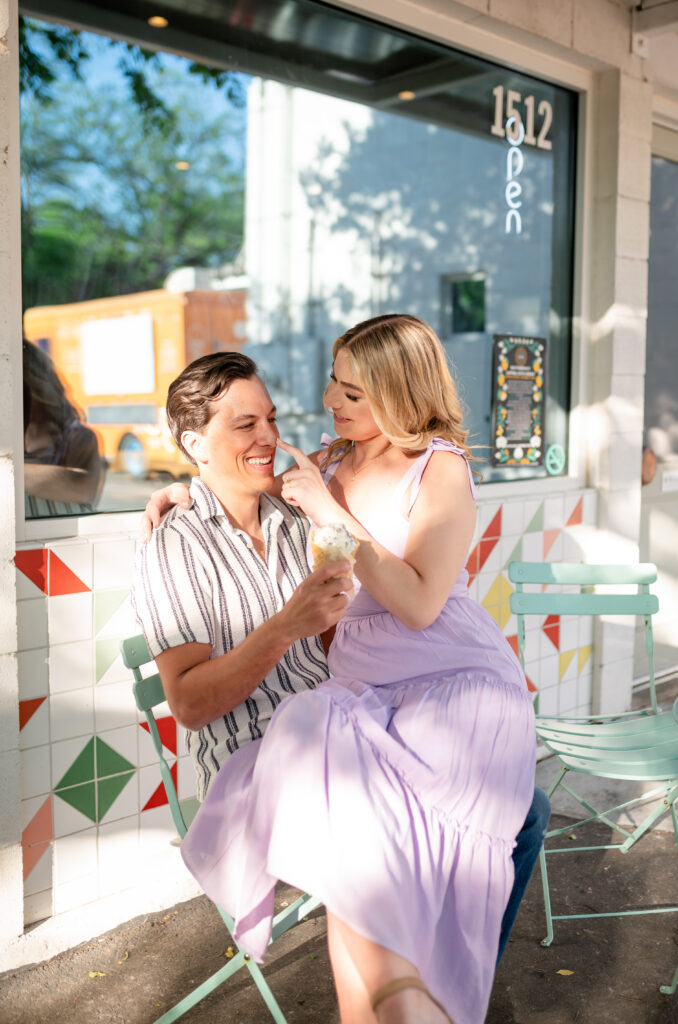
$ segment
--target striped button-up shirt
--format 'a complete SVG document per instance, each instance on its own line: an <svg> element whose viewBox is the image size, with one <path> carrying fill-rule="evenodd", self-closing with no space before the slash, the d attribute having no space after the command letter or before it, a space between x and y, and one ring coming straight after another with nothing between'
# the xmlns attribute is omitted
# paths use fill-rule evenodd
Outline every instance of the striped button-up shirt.
<svg viewBox="0 0 678 1024"><path fill-rule="evenodd" d="M133 597L136 614L153 657L171 647L193 642L210 644L213 659L235 648L245 637L281 609L308 572L306 547L309 524L304 515L284 502L262 494L260 502L260 518L266 546L266 562L258 556L248 535L232 525L219 501L203 481L196 477L191 484L192 507L187 511L174 507L146 545L142 545L136 566ZM318 637L297 639L278 664L274 666L244 702L219 719L194 732L187 731L187 742L198 776L198 796L201 801L224 759L245 743L260 738L275 709L286 695L315 687L328 677L325 655Z"/></svg>

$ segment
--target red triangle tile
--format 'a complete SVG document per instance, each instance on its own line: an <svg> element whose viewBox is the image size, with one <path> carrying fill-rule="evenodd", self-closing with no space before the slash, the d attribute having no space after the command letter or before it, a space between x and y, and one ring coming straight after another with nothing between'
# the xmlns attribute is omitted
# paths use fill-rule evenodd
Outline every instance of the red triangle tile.
<svg viewBox="0 0 678 1024"><path fill-rule="evenodd" d="M23 831L22 836L22 846L27 847L51 841L53 836L51 797L48 797Z"/></svg>
<svg viewBox="0 0 678 1024"><path fill-rule="evenodd" d="M477 544L470 554L466 564L466 568L469 574L469 582L472 582L479 570L479 547Z"/></svg>
<svg viewBox="0 0 678 1024"><path fill-rule="evenodd" d="M22 730L47 697L45 697L23 700L19 702L19 719L20 731Z"/></svg>
<svg viewBox="0 0 678 1024"><path fill-rule="evenodd" d="M48 842L45 843L23 848L22 852L23 856L23 879L25 881L30 873L37 864L45 852L49 849L51 844Z"/></svg>
<svg viewBox="0 0 678 1024"><path fill-rule="evenodd" d="M546 559L548 554L553 546L560 532L560 529L551 529L549 530L544 530L543 537L543 558Z"/></svg>
<svg viewBox="0 0 678 1024"><path fill-rule="evenodd" d="M483 539L495 538L497 539L501 536L502 520L502 507L500 507L483 534Z"/></svg>
<svg viewBox="0 0 678 1024"><path fill-rule="evenodd" d="M542 626L542 630L558 650L560 649L560 639L559 635L560 617L559 615L550 615L545 620Z"/></svg>
<svg viewBox="0 0 678 1024"><path fill-rule="evenodd" d="M58 596L91 591L54 552L49 551L49 596Z"/></svg>
<svg viewBox="0 0 678 1024"><path fill-rule="evenodd" d="M162 744L176 756L177 754L177 723L171 715L155 719ZM150 735L150 728L147 722L142 722L141 725Z"/></svg>
<svg viewBox="0 0 678 1024"><path fill-rule="evenodd" d="M38 549L24 550L16 552L14 561L18 569L46 595L48 591L48 578L47 574L48 558L48 549L42 548Z"/></svg>
<svg viewBox="0 0 678 1024"><path fill-rule="evenodd" d="M162 782L156 789L142 809L144 811L168 804L169 802ZM177 777L178 763L176 762L171 767L170 771L174 784L176 790L177 787Z"/></svg>
<svg viewBox="0 0 678 1024"><path fill-rule="evenodd" d="M527 687L529 692L535 693L537 692L537 688L528 676L526 676Z"/></svg>
<svg viewBox="0 0 678 1024"><path fill-rule="evenodd" d="M498 542L499 537L493 537L491 538L482 538L479 543L479 570L483 567Z"/></svg>
<svg viewBox="0 0 678 1024"><path fill-rule="evenodd" d="M513 650L517 657L519 657L518 635L506 636L507 641Z"/></svg>
<svg viewBox="0 0 678 1024"><path fill-rule="evenodd" d="M579 500L567 522L566 526L578 525L582 524L583 518L583 497L579 499Z"/></svg>

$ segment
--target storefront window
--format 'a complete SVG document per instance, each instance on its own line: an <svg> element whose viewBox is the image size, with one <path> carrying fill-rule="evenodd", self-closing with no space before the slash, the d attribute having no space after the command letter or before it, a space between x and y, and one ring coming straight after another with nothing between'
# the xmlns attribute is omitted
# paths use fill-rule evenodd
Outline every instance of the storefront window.
<svg viewBox="0 0 678 1024"><path fill-rule="evenodd" d="M139 508L159 479L186 478L192 471L172 446L163 418L167 386L188 361L205 352L241 347L256 360L278 406L283 437L312 449L329 423L320 404L335 337L359 320L387 311L410 312L438 330L454 370L486 481L547 474L545 451L554 445L562 452L549 471L564 473L569 400L576 97L569 91L306 0L252 0L246 20L233 0L192 11L179 2L166 4L167 28L153 29L144 3L82 5L98 35L34 20L22 22L22 154L25 335L62 388L70 430L89 440L90 468L75 465L49 411L27 398L26 475L28 516ZM529 461L492 465L497 389L493 352L495 335L545 339L544 402Z"/></svg>

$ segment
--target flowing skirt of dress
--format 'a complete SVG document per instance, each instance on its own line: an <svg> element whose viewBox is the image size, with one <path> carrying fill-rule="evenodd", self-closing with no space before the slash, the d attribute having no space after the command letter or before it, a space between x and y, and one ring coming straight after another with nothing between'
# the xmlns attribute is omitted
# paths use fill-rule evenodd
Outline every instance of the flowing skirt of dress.
<svg viewBox="0 0 678 1024"><path fill-rule="evenodd" d="M501 920L513 882L511 852L533 796L535 756L534 711L519 665L496 623L469 598L452 596L431 628L413 633L387 612L342 619L328 658L332 677L315 690L290 696L278 708L264 736L236 752L220 770L181 847L185 863L208 895L236 919L235 940L261 962L270 936L275 881L279 879L314 895L354 930L413 962L430 990L457 1024L479 1024L484 1020L492 984Z"/></svg>

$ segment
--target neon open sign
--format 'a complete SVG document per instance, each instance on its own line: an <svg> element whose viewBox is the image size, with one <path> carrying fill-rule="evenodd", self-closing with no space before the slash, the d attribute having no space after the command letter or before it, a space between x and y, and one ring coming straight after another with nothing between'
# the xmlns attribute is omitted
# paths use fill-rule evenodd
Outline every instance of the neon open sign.
<svg viewBox="0 0 678 1024"><path fill-rule="evenodd" d="M504 195L506 204L505 233L522 234L521 208L522 204L522 185L519 179L525 164L523 145L532 146L546 150L552 150L552 142L549 136L553 118L553 109L550 102L542 100L538 103L533 95L522 97L521 93L510 89L505 92L504 86L497 86L492 91L494 98L494 119L490 129L492 134L505 139L508 143L506 158L505 184ZM537 119L541 119L536 133Z"/></svg>

